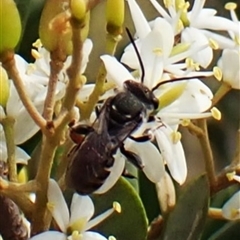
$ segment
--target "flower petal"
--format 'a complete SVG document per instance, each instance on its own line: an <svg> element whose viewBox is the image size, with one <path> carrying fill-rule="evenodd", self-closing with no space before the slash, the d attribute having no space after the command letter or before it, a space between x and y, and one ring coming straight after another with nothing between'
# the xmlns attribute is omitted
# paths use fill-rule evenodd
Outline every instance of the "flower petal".
<svg viewBox="0 0 240 240"><path fill-rule="evenodd" d="M129 72L121 63L117 61L117 59L109 55L103 55L100 57L104 63L105 67L107 71L107 79L110 81L114 81L118 86L118 87L122 88L123 84L124 81L133 79L133 77Z"/></svg>
<svg viewBox="0 0 240 240"><path fill-rule="evenodd" d="M142 11L138 5L135 0L128 0L129 10L130 8L132 18L137 34L140 39L144 38L151 30L149 25L147 21L142 12Z"/></svg>
<svg viewBox="0 0 240 240"><path fill-rule="evenodd" d="M114 157L115 159L114 164L110 169L109 167L110 174L103 185L97 190L93 193L100 194L101 194L107 191L114 186L117 181L120 177L124 169L125 163L125 159L119 151L118 151Z"/></svg>
<svg viewBox="0 0 240 240"><path fill-rule="evenodd" d="M44 232L34 236L35 237L33 237L28 240L47 240L45 239L50 240L67 240L67 239L66 235L60 232L54 231L48 231Z"/></svg>
<svg viewBox="0 0 240 240"><path fill-rule="evenodd" d="M49 180L48 192L47 194L48 198L48 202L51 204L53 204L52 215L62 232L66 232L69 221L69 213L68 208L62 193L56 181L52 179Z"/></svg>
<svg viewBox="0 0 240 240"><path fill-rule="evenodd" d="M209 42L205 35L199 30L195 28L191 27L190 27L183 29L181 36L181 42L186 43L191 43L192 46L190 47L195 48L202 46L207 46L204 49L193 53L191 56L195 62L199 63L203 68L205 68L211 63L213 56L213 50L207 45L209 45Z"/></svg>
<svg viewBox="0 0 240 240"><path fill-rule="evenodd" d="M127 139L125 143L125 148L128 150L132 151L138 155L141 159L143 163L144 167L143 168L143 172L145 173L149 180L155 183L160 181L165 172L165 169L162 157L159 151L150 141L144 142L143 143L132 141L134 140Z"/></svg>
<svg viewBox="0 0 240 240"><path fill-rule="evenodd" d="M176 100L172 103L161 110L158 114L159 117L161 117L161 114L166 113L164 112L181 113L200 113L205 111L210 108L212 103L211 99L212 99L213 95L210 89L198 79L190 79L192 80L188 81L185 89L181 96ZM181 83L171 83L174 84L183 84Z"/></svg>
<svg viewBox="0 0 240 240"><path fill-rule="evenodd" d="M231 220L235 220L240 219L240 191L239 191L233 195L224 205L222 209L223 216L227 219Z"/></svg>
<svg viewBox="0 0 240 240"><path fill-rule="evenodd" d="M90 197L88 196L82 196L76 193L73 196L70 210L71 212L70 220L69 222L69 226L74 225L74 223L80 221L78 220L83 221L86 223L90 220L94 213L94 206L92 201ZM76 230L81 231L83 226L79 226L82 228L77 229L73 229Z"/></svg>
<svg viewBox="0 0 240 240"><path fill-rule="evenodd" d="M106 238L102 235L96 232L88 231L82 234L82 240L107 240L107 238Z"/></svg>
<svg viewBox="0 0 240 240"><path fill-rule="evenodd" d="M187 175L187 169L185 156L183 148L181 143L179 140L177 143L173 143L172 139L171 138L171 134L172 132L170 128L166 126L163 126L156 130L155 134L158 145L162 154L164 160L167 164L169 169L172 176L179 184L183 184L185 182Z"/></svg>
<svg viewBox="0 0 240 240"><path fill-rule="evenodd" d="M234 50L229 49L225 49L222 54L221 61L218 62L218 66L220 66L222 70L223 76L223 81L229 84L232 88L236 89L240 89L240 71L239 67L240 57L238 52Z"/></svg>

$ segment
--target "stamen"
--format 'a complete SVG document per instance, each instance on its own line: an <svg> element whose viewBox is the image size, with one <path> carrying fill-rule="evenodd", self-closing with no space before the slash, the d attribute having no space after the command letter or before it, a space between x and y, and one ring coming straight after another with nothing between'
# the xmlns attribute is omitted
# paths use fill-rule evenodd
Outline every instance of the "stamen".
<svg viewBox="0 0 240 240"><path fill-rule="evenodd" d="M177 131L173 131L171 134L171 138L173 143L175 144L179 142L181 139L181 133Z"/></svg>
<svg viewBox="0 0 240 240"><path fill-rule="evenodd" d="M71 236L72 238L72 240L81 240L83 236L82 237L82 233L81 235L78 231L73 231Z"/></svg>
<svg viewBox="0 0 240 240"><path fill-rule="evenodd" d="M161 56L163 52L161 48L155 48L154 50L153 48L153 53L157 55L157 56Z"/></svg>
<svg viewBox="0 0 240 240"><path fill-rule="evenodd" d="M166 8L168 8L172 6L174 6L173 1L174 0L164 0L163 2Z"/></svg>
<svg viewBox="0 0 240 240"><path fill-rule="evenodd" d="M211 110L211 111L213 118L217 119L215 120L220 120L221 118L221 112L215 107L214 106Z"/></svg>
<svg viewBox="0 0 240 240"><path fill-rule="evenodd" d="M38 39L31 45L34 47L38 49L42 47L42 43L40 39Z"/></svg>
<svg viewBox="0 0 240 240"><path fill-rule="evenodd" d="M55 205L53 202L48 202L47 205L47 209L52 213L54 211Z"/></svg>
<svg viewBox="0 0 240 240"><path fill-rule="evenodd" d="M215 40L210 38L209 41L209 46L214 50L215 50L219 49L219 45L218 44Z"/></svg>
<svg viewBox="0 0 240 240"><path fill-rule="evenodd" d="M108 240L118 240L113 236L109 236Z"/></svg>
<svg viewBox="0 0 240 240"><path fill-rule="evenodd" d="M181 121L181 125L185 127L189 125L191 121L189 120L191 119L184 119Z"/></svg>
<svg viewBox="0 0 240 240"><path fill-rule="evenodd" d="M31 75L36 69L36 68L35 64L31 63L29 64L28 65L26 71L26 75Z"/></svg>
<svg viewBox="0 0 240 240"><path fill-rule="evenodd" d="M226 10L235 10L237 8L237 4L233 2L229 2L227 3L226 3L224 7L225 7Z"/></svg>
<svg viewBox="0 0 240 240"><path fill-rule="evenodd" d="M98 224L104 220L108 217L113 213L116 211L116 212L120 213L121 211L121 205L117 202L113 202L113 208L110 209L99 215L93 219L88 222L83 230L84 231L85 231L92 228L94 226Z"/></svg>
<svg viewBox="0 0 240 240"><path fill-rule="evenodd" d="M31 51L31 55L36 59L38 59L42 57L41 55L37 50L33 49Z"/></svg>
<svg viewBox="0 0 240 240"><path fill-rule="evenodd" d="M214 77L219 81L221 81L223 76L222 71L218 66L215 66L213 69Z"/></svg>
<svg viewBox="0 0 240 240"><path fill-rule="evenodd" d="M234 208L232 208L231 211L231 215L232 219L235 219L240 213L240 209Z"/></svg>
<svg viewBox="0 0 240 240"><path fill-rule="evenodd" d="M117 213L121 213L121 205L117 202L113 202L113 208Z"/></svg>
<svg viewBox="0 0 240 240"><path fill-rule="evenodd" d="M227 173L226 176L227 177L229 181L233 181L234 180L240 183L240 176L236 175L236 172L234 171L230 173Z"/></svg>
<svg viewBox="0 0 240 240"><path fill-rule="evenodd" d="M199 64L195 63L194 63L193 59L189 58L186 58L185 62L188 69L189 68L190 68L194 70L199 71L200 69Z"/></svg>
<svg viewBox="0 0 240 240"><path fill-rule="evenodd" d="M236 45L240 45L240 37L236 35L234 38L234 41L238 44Z"/></svg>

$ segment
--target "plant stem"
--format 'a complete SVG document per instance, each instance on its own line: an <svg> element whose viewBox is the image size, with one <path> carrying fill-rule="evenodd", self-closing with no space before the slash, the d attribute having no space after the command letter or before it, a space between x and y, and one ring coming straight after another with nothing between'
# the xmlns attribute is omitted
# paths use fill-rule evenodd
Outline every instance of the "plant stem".
<svg viewBox="0 0 240 240"><path fill-rule="evenodd" d="M232 89L231 86L224 82L223 81L221 85L215 94L212 100L212 106L215 106L228 92Z"/></svg>
<svg viewBox="0 0 240 240"><path fill-rule="evenodd" d="M71 23L73 32L72 39L73 49L72 60L71 64L67 70L67 73L69 78L69 82L66 91L66 93L63 104L63 109L72 110L72 109L75 104L78 92L81 88L83 84L84 80L82 76L80 76L80 69L82 61L82 50L83 44L80 33L81 31L81 25L80 25L73 19L71 19L70 23Z"/></svg>
<svg viewBox="0 0 240 240"><path fill-rule="evenodd" d="M7 153L8 158L7 160L9 176L9 180L13 182L17 182L17 171L15 155L15 151L14 134L14 129L15 119L14 119L11 117L7 117L3 119L2 118L1 122L4 132L6 141Z"/></svg>
<svg viewBox="0 0 240 240"><path fill-rule="evenodd" d="M198 138L200 142L202 149L204 157L206 170L210 186L215 186L216 184L216 179L215 172L214 161L212 152L208 135L207 127L207 123L206 119L200 119L198 120L197 121L198 125L202 130L204 134L202 135L198 135Z"/></svg>
<svg viewBox="0 0 240 240"><path fill-rule="evenodd" d="M39 186L39 188L36 193L36 199L32 222L32 231L33 235L40 232L48 229L49 227L50 221L49 214L47 210L47 198L48 182L50 177L51 169L55 153L56 147L57 149L58 142L56 142L56 136L54 136L54 138L43 136L42 144L42 148L41 155L39 163L38 170L35 180Z"/></svg>
<svg viewBox="0 0 240 240"><path fill-rule="evenodd" d="M14 52L12 51L5 51L5 52L1 54L0 58L4 68L5 68L8 74L9 78L11 78L13 81L20 98L22 102L29 114L37 125L40 127L42 131L46 132L46 122L45 120L37 110L35 106L33 104L25 89L24 85L17 68L16 69L16 65L14 57Z"/></svg>
<svg viewBox="0 0 240 240"><path fill-rule="evenodd" d="M45 121L50 121L52 120L53 112L55 101L55 95L58 79L58 75L62 69L64 65L64 62L66 58L65 54L64 54L58 49L50 54L51 58L50 67L50 75L48 84L47 95L44 104L43 117L47 120Z"/></svg>

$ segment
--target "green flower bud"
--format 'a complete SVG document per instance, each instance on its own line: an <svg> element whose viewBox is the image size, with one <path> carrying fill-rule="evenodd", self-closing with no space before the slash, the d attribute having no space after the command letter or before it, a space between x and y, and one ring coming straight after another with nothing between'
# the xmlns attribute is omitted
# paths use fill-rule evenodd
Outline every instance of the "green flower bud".
<svg viewBox="0 0 240 240"><path fill-rule="evenodd" d="M106 11L107 29L108 33L112 34L112 35L116 36L122 33L122 27L124 20L124 0L108 0L107 3Z"/></svg>
<svg viewBox="0 0 240 240"><path fill-rule="evenodd" d="M14 49L18 43L21 33L21 22L18 10L14 1L12 0L1 0L0 9L1 18L0 27L0 35L1 33L0 42L0 52L11 49Z"/></svg>
<svg viewBox="0 0 240 240"><path fill-rule="evenodd" d="M9 82L7 73L4 68L3 69L1 65L0 67L0 104L2 107L6 107L7 101L8 101L9 93Z"/></svg>
<svg viewBox="0 0 240 240"><path fill-rule="evenodd" d="M70 3L70 7L73 17L80 21L81 21L85 18L87 9L86 2L85 0L71 0Z"/></svg>
<svg viewBox="0 0 240 240"><path fill-rule="evenodd" d="M40 21L39 34L41 41L43 45L47 50L51 52L57 49L61 49L64 54L71 54L72 48L71 38L72 34L71 27L69 22L70 18L69 4L69 0L48 0L45 4Z"/></svg>

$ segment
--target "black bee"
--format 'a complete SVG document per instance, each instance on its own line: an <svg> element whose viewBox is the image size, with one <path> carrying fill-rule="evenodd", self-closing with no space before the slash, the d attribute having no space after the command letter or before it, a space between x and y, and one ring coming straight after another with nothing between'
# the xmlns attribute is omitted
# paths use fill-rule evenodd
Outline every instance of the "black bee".
<svg viewBox="0 0 240 240"><path fill-rule="evenodd" d="M127 157L127 159L140 169L143 167L140 157L134 153L126 150L124 147L124 140L132 134L142 123L146 117L147 110L155 110L158 106L158 101L151 91L142 84L129 80L124 83L125 91L120 92L116 96L108 98L102 107L93 126L82 125L78 125L71 128L70 137L77 143L69 154L70 162L66 174L66 179L67 185L73 188L80 194L89 194L98 189L104 182L110 173L109 168L113 166L114 160L114 155L118 149ZM139 138L133 138L137 141L144 141L148 139L148 136L144 136Z"/></svg>
<svg viewBox="0 0 240 240"><path fill-rule="evenodd" d="M110 173L109 168L113 166L114 160L114 155L119 148L123 155L138 168L142 169L143 165L139 156L132 152L128 151L124 148L124 140L128 137L136 141L144 142L150 139L150 135L144 135L136 138L132 136L135 130L141 126L144 121L150 121L155 118L150 115L159 107L159 102L153 92L158 87L162 84L170 82L185 80L182 78L163 82L157 85L151 90L143 84L144 74L144 68L140 57L135 45L133 44L142 69L142 82L138 83L132 80L126 80L124 83L124 90L112 97L108 98L99 111L96 119L92 126L84 125L78 125L71 128L70 136L76 144L69 154L70 163L66 172L66 181L67 185L73 188L80 194L89 194L100 188ZM132 44L133 42L131 35L129 34Z"/></svg>

